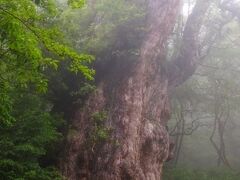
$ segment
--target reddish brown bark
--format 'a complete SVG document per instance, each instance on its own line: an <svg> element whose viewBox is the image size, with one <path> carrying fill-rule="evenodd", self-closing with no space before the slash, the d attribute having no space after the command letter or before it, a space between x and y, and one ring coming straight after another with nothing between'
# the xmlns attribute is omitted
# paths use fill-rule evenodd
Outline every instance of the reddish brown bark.
<svg viewBox="0 0 240 180"><path fill-rule="evenodd" d="M72 180L79 179L93 179L116 180L123 179L154 180L161 179L161 174L163 163L168 157L169 140L167 132L165 128L165 124L169 116L169 109L167 89L168 87L168 81L166 72L161 69L161 62L165 61L166 42L169 35L172 31L179 8L179 0L149 0L149 29L148 34L141 48L141 53L137 63L131 70L131 74L123 78L118 87L114 88L114 101L113 103L107 93L108 81L102 81L98 87L96 93L91 96L84 110L79 111L74 121L74 127L77 132L71 139L68 144L68 148L66 151L66 158L63 167L64 174L67 178ZM109 140L101 144L94 146L88 147L89 141L89 134L92 128L91 114L103 110L108 111L108 117L104 125L112 130ZM108 106L111 102L111 107Z"/></svg>
<svg viewBox="0 0 240 180"><path fill-rule="evenodd" d="M183 81L195 71L196 66L187 66L186 71L176 71L173 76L169 76L165 67L167 41L169 36L172 31L178 11L180 2L179 0L148 0L149 5L148 24L149 29L145 40L141 46L139 59L135 65L130 67L130 72L123 74L118 83L112 88L109 79L104 79L99 84L96 92L88 100L83 110L79 110L75 117L73 124L75 132L69 140L66 151L66 157L63 163L62 161L63 173L69 180L94 179L107 180L126 180L130 179L139 180L160 180L164 161L168 158L169 150L169 140L168 133L165 126L169 116L169 103L168 99L169 77L172 84L178 83ZM91 136L94 132L94 123L91 115L95 112L100 112L107 111L107 117L104 123L104 127L109 129L109 137L101 142L90 142ZM186 52L187 61L195 63L195 58L196 52ZM187 31L194 42L198 29L195 33L196 28L192 29L191 28ZM175 61L174 67L178 66L179 61ZM201 7L199 15L205 12ZM192 16L200 22L201 22L197 16ZM182 55L180 61L185 63ZM182 64L178 69L183 70ZM176 77L180 77L180 80L175 80ZM111 88L111 95L108 93ZM116 67L111 67L114 71ZM205 3L210 0L204 0Z"/></svg>

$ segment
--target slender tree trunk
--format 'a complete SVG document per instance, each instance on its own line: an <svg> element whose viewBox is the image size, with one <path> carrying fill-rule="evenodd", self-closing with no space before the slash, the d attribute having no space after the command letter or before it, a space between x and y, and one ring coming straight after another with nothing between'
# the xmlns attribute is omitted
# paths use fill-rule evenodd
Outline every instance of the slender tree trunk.
<svg viewBox="0 0 240 180"><path fill-rule="evenodd" d="M177 165L179 160L180 154L182 148L184 136L185 128L185 117L184 117L182 105L181 104L181 108L179 114L180 112L179 117L179 119L181 123L179 127L179 131L178 129L179 135L176 136L178 136L178 140L175 153L175 159L174 163L175 167Z"/></svg>
<svg viewBox="0 0 240 180"><path fill-rule="evenodd" d="M216 82L215 87L215 91L214 102L215 100L214 107L214 116L215 116L213 129L212 133L210 137L210 141L212 144L217 153L218 157L217 161L217 165L219 166L222 164L226 166L231 169L231 166L227 158L226 153L225 143L224 139L225 127L228 120L229 120L230 112L229 105L227 108L223 105L227 102L223 102L228 100L226 98L225 96L224 99L221 99L221 94L220 96L218 90L219 88ZM218 135L218 143L214 141L214 136L217 131Z"/></svg>

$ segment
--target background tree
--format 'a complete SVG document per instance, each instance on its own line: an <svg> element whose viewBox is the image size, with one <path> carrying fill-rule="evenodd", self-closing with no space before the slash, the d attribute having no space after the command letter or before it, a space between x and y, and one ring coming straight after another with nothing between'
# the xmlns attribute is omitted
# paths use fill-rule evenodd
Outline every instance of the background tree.
<svg viewBox="0 0 240 180"><path fill-rule="evenodd" d="M231 147L238 144L233 136L229 136L228 134L233 134L237 137L233 123L236 127L238 123L238 115L234 113L238 112L238 88L238 81L239 65L237 48L239 48L235 41L237 42L239 29L238 22L231 18L228 24L221 29L219 38L213 46L211 51L206 57L205 63L200 63L200 67L193 77L188 82L176 89L172 96L173 114L172 119L177 122L170 123L171 134L177 137L176 140L179 140L178 136L185 136L185 140L181 142L181 147L183 147L180 157L180 166L183 165L201 168L209 168L214 167L217 165L226 166L235 169L240 165L234 160L235 153ZM185 120L185 128L179 130L179 127L183 120ZM197 157L193 155L195 151L200 152ZM187 133L193 128L193 134ZM195 163L191 165L190 160ZM182 118L179 118L180 114L182 114ZM194 141L198 138L198 143ZM184 107L180 110L179 106ZM178 145L175 149L179 149Z"/></svg>

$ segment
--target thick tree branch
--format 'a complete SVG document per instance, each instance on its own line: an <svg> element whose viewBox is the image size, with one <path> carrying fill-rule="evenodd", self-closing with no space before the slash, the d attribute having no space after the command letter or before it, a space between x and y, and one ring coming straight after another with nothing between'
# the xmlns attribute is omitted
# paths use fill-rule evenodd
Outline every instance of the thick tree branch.
<svg viewBox="0 0 240 180"><path fill-rule="evenodd" d="M171 61L168 66L169 80L169 85L172 86L176 86L182 83L183 82L195 72L199 58L199 48L198 39L201 27L203 23L204 16L206 13L211 2L211 0L198 0L193 10L193 11L188 18L183 34L182 45L178 57Z"/></svg>

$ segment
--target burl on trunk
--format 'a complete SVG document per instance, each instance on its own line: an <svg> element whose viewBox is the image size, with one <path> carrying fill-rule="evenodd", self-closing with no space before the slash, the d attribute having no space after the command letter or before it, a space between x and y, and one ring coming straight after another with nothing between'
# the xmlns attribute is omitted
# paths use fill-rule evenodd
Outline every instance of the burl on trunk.
<svg viewBox="0 0 240 180"><path fill-rule="evenodd" d="M114 93L111 97L107 92L109 84L108 80L102 80L98 87L96 92L91 95L84 108L76 114L73 124L75 131L67 144L66 155L64 162L62 162L63 170L63 174L70 180L80 180L85 179L98 180L126 180L130 179L137 180L160 180L161 176L163 163L167 159L169 151L169 138L165 126L169 116L168 83L169 78L166 70L163 66L166 56L167 39L172 31L179 8L180 0L148 0L149 7L148 22L149 30L145 40L141 46L139 58L135 66L131 66L131 72L119 82L117 87L114 87Z"/></svg>

